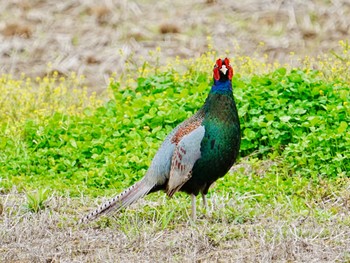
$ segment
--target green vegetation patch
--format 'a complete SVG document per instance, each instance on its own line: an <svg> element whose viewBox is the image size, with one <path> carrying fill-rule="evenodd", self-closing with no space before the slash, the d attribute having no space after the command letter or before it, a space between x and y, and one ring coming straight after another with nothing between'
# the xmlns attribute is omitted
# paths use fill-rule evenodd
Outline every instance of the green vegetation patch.
<svg viewBox="0 0 350 263"><path fill-rule="evenodd" d="M199 61L186 61L182 69L172 66L161 68L144 65L138 78L125 80L112 80L109 87L110 95L100 98L95 94L88 95L75 75L67 79L56 76L33 80L24 77L17 81L6 75L0 80L1 102L2 108L0 124L0 186L2 191L8 191L14 186L21 190L44 188L75 196L82 194L97 196L127 187L143 176L158 147L167 134L179 123L190 116L201 107L210 89L212 60L210 52ZM232 61L237 73L233 80L234 95L238 105L242 128L241 157L253 155L260 160L276 160L276 167L273 172L274 176L314 178L331 178L348 176L350 164L350 96L347 78L333 74L330 78L329 72L306 69L288 69L284 67L273 68L267 73L251 73L253 63L247 58L239 57ZM228 182L224 180L218 185L229 188L237 184L234 179ZM243 182L251 179L243 177Z"/></svg>

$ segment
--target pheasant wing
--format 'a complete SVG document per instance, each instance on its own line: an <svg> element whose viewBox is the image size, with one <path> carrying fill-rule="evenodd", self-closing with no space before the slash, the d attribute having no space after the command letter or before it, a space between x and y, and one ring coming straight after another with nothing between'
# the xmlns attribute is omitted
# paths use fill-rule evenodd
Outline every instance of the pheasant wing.
<svg viewBox="0 0 350 263"><path fill-rule="evenodd" d="M191 177L192 169L196 161L201 157L200 146L205 133L205 127L200 125L183 136L176 145L172 158L170 173L167 188L167 193L170 197L182 187Z"/></svg>

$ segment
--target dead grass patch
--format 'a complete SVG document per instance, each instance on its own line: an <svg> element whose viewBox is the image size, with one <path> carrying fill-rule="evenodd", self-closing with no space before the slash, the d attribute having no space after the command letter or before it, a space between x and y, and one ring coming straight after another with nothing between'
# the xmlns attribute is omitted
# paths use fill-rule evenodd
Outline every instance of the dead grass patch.
<svg viewBox="0 0 350 263"><path fill-rule="evenodd" d="M175 217L166 229L155 228L155 222L142 214L146 204L153 203L147 198L113 218L108 218L109 226L97 222L87 225L77 226L76 221L80 215L81 204L95 206L90 198L69 198L52 196L48 203L48 208L38 213L29 213L22 208L26 201L24 195L12 192L1 196L4 207L4 211L0 218L0 256L6 262L165 262L294 262L344 262L350 258L350 225L348 213L338 213L324 219L317 214L317 209L313 209L307 216L295 213L290 216L283 215L290 209L283 203L271 207L255 208L262 212L248 221L241 223L228 220L229 215L225 213L225 206L234 206L236 211L244 210L244 199L230 199L214 194L211 199L212 204L220 204L215 207L216 214L211 212L207 217L199 218L196 224L189 223L188 218ZM164 199L151 199L158 206L168 206ZM129 220L127 226L121 227L120 220Z"/></svg>
<svg viewBox="0 0 350 263"><path fill-rule="evenodd" d="M10 23L5 26L1 33L6 37L10 37L17 36L24 38L30 38L32 34L32 30L30 27L30 26L18 23Z"/></svg>
<svg viewBox="0 0 350 263"><path fill-rule="evenodd" d="M265 59L262 54L267 54L269 62L276 60L282 63L298 63L296 57L305 55L316 56L337 48L339 40L348 39L350 20L349 21L350 7L347 1L277 1L271 0L263 1L251 0L243 2L227 1L186 1L182 0L150 1L103 1L98 4L92 4L90 0L77 3L70 1L22 1L11 0L0 2L0 31L0 55L2 72L18 75L25 71L30 77L46 75L48 61L52 63L52 69L64 72L74 71L87 77L87 85L97 91L104 90L110 75L115 71L119 77L125 70L125 61L137 68L145 61L152 63L157 59L148 52L159 46L162 50L160 62L166 64L166 58L173 58L177 56L184 58L198 57L208 50L207 36L212 36L215 49L221 57L227 50L233 55L239 54L252 56L254 53L260 59ZM176 23L162 25L160 21L175 21ZM289 52L296 52L294 59L289 56ZM94 59L86 59L92 52Z"/></svg>

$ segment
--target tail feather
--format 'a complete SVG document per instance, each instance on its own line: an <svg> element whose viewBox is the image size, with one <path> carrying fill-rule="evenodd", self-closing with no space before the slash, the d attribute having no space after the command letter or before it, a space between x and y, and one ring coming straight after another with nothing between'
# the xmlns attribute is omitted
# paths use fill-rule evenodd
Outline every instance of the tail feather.
<svg viewBox="0 0 350 263"><path fill-rule="evenodd" d="M113 198L104 203L96 209L85 216L79 220L79 224L88 222L89 221L95 219L101 215L109 213L114 210L119 210L124 207L130 205L139 199L148 194L153 187L154 186L144 180L142 180L137 182Z"/></svg>

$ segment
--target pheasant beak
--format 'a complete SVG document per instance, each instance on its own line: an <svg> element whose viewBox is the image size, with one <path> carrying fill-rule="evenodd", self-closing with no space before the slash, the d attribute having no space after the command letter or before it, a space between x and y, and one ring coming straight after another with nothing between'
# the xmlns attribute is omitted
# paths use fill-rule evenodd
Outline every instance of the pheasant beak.
<svg viewBox="0 0 350 263"><path fill-rule="evenodd" d="M228 70L226 66L227 65L222 65L221 69L220 70L225 76L226 74L226 73Z"/></svg>

